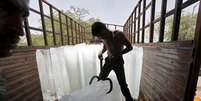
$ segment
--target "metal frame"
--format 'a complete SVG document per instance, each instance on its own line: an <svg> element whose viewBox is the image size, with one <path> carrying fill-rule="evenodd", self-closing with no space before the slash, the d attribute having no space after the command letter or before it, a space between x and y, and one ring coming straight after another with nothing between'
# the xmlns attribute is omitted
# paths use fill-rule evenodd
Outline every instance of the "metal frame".
<svg viewBox="0 0 201 101"><path fill-rule="evenodd" d="M137 43L143 43L144 43L144 38L146 33L144 33L144 30L149 27L150 27L150 35L149 42L152 43L153 43L154 29L154 24L160 22L160 33L159 37L158 42L163 42L164 38L165 20L168 17L172 15L174 15L173 28L172 32L172 36L171 41L177 41L178 39L179 28L181 15L181 10L193 4L200 0L188 0L183 3L182 0L176 0L175 8L167 12L166 13L167 5L167 0L162 0L161 12L161 16L155 19L155 14L156 0L151 0L151 2L146 5L146 0L139 0L139 1L131 14L126 21L126 22L124 25L124 32L129 33L129 32L128 28L132 28L133 31L133 27L129 27L137 24L138 30L135 30L137 31L132 34L134 34L133 36L137 37ZM146 24L146 25L144 24L146 15L146 12L150 7L151 9L150 23ZM134 13L138 14L134 18L134 21L131 25L129 22ZM140 37L140 31L142 31L142 33L141 38ZM141 42L140 42L139 38L140 39L142 39ZM141 11L141 6L143 6L142 9ZM141 24L141 19L142 19L142 23ZM134 42L132 41L132 43L136 43ZM138 20L138 22L136 21L135 20ZM141 26L142 24L142 28ZM142 18L141 17L142 15Z"/></svg>
<svg viewBox="0 0 201 101"><path fill-rule="evenodd" d="M70 17L68 16L60 10L55 7L46 1L44 0L37 0L39 1L38 4L40 8L39 7L39 11L35 9L31 8L30 7L30 12L32 12L36 14L40 15L41 19L41 22L42 28L36 28L32 26L29 25L29 22L27 18L24 22L24 26L27 40L27 46L34 46L34 42L33 44L31 37L31 33L30 30L32 30L39 31L43 33L44 41L44 46L50 46L50 43L48 43L47 36L48 33L52 33L53 35L53 44L54 46L58 46L59 45L58 42L59 41L61 42L61 45L66 45L66 44L70 45L71 44L70 41L72 41L72 44L75 44L74 41L74 38L76 38L75 40L78 40L77 38L80 37L78 38L83 37L81 38L86 39L85 37L85 31L86 31L84 26L75 21ZM53 26L51 27L52 31L46 30L45 19L46 18L47 18L51 20L51 24ZM45 5L49 6L49 10L50 16L49 16L45 14L44 15L44 11L43 4L47 4ZM59 33L55 31L55 22L59 23L59 27L60 31ZM66 27L66 33L68 35L64 35L64 28L61 26L65 25ZM76 30L78 29L71 27L75 25L72 25L73 23L78 25L75 26L79 28L79 30ZM56 40L57 35L60 35L62 40ZM66 21L65 23L63 22L62 21L62 17L65 17ZM79 41L80 42L76 41L76 44L79 43L81 42L79 38ZM56 12L59 14L57 15L53 14ZM82 32L80 32L80 27L82 30ZM53 18L57 16L59 18ZM71 30L71 35L73 36L70 36L70 32ZM73 37L74 35L77 36L77 37ZM72 40L69 39L72 38ZM84 41L83 39L82 43ZM72 32L76 32L74 33Z"/></svg>
<svg viewBox="0 0 201 101"><path fill-rule="evenodd" d="M114 27L114 30L118 30L118 28L122 28L121 32L122 31L126 29L122 27L125 27L121 25L113 24L105 23L106 26L109 30L110 27Z"/></svg>
<svg viewBox="0 0 201 101"><path fill-rule="evenodd" d="M194 45L192 46L194 46L193 57L193 63L191 64L191 68L188 78L189 76L188 80L187 89L185 95L185 101L193 101L197 85L198 78L200 70L201 64L201 0L200 0L199 13L198 12L197 23L195 33L194 41Z"/></svg>

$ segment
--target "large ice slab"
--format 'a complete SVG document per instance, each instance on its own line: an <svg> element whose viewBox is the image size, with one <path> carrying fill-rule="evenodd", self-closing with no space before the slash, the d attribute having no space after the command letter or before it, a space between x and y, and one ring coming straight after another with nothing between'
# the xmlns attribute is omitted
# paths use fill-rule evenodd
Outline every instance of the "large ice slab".
<svg viewBox="0 0 201 101"><path fill-rule="evenodd" d="M94 75L98 75L99 71L100 73L99 61L97 56L103 45L94 45L81 44L73 46L65 46L57 48L51 48L47 50L37 50L36 55L39 73L43 95L45 101L52 101L55 99L59 99L63 101L122 101L124 99L121 93L119 85L114 72L112 71L109 76L113 81L114 85L114 89L111 93L107 95L104 93L107 88L107 82L102 82L96 83L90 86L88 85L90 78ZM127 54L123 56L125 63L125 71L126 79L132 95L136 99L139 95L139 90L141 74L143 53L143 49L134 46L133 50ZM95 100L89 100L95 98L99 98ZM72 100L76 98L77 100ZM78 99L83 99L79 100Z"/></svg>

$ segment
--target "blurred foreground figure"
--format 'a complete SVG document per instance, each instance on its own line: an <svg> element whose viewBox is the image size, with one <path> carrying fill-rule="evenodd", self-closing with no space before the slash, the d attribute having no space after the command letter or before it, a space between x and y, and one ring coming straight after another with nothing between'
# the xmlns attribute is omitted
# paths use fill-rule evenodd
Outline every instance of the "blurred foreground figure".
<svg viewBox="0 0 201 101"><path fill-rule="evenodd" d="M29 0L0 0L0 57L5 57L10 55L12 50L12 49L16 48L17 44L20 39L21 38L19 37L24 35L23 30L23 22L25 18L29 15Z"/></svg>

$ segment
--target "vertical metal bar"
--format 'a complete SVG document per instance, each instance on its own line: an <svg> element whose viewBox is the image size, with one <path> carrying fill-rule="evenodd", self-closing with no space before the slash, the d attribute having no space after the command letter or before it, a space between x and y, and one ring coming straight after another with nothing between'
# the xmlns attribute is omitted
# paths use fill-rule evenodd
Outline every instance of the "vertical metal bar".
<svg viewBox="0 0 201 101"><path fill-rule="evenodd" d="M82 37L81 38L83 44L84 40L83 28L84 27L80 26L81 28L81 35Z"/></svg>
<svg viewBox="0 0 201 101"><path fill-rule="evenodd" d="M82 38L82 42L84 42L84 36L83 31L83 27L81 25L81 32Z"/></svg>
<svg viewBox="0 0 201 101"><path fill-rule="evenodd" d="M125 23L123 28L125 35L127 33L126 30L126 23Z"/></svg>
<svg viewBox="0 0 201 101"><path fill-rule="evenodd" d="M84 28L82 25L82 32L83 40L82 38L83 42L85 42L84 37L85 39Z"/></svg>
<svg viewBox="0 0 201 101"><path fill-rule="evenodd" d="M81 44L82 42L82 34L81 25L79 25L79 32L80 38L79 36L80 42Z"/></svg>
<svg viewBox="0 0 201 101"><path fill-rule="evenodd" d="M83 42L87 42L85 40L84 27L82 25L82 32L83 38Z"/></svg>
<svg viewBox="0 0 201 101"><path fill-rule="evenodd" d="M133 30L133 18L134 12L132 12L131 17L131 43L133 43L133 33L134 35Z"/></svg>
<svg viewBox="0 0 201 101"><path fill-rule="evenodd" d="M141 13L141 2L139 0L138 13L138 30L137 43L139 43L140 35L140 25L141 19L140 21Z"/></svg>
<svg viewBox="0 0 201 101"><path fill-rule="evenodd" d="M64 45L64 40L63 29L62 24L63 26L62 22L61 13L62 12L58 11L59 13L59 18L60 28L61 40L62 45Z"/></svg>
<svg viewBox="0 0 201 101"><path fill-rule="evenodd" d="M130 18L129 16L128 23L128 30L129 36L129 40L131 43L131 38L130 25Z"/></svg>
<svg viewBox="0 0 201 101"><path fill-rule="evenodd" d="M67 16L65 16L66 20L66 24L67 36L67 44L70 45L69 30L69 21L67 20L69 20Z"/></svg>
<svg viewBox="0 0 201 101"><path fill-rule="evenodd" d="M130 35L129 33L130 37L130 42L132 42L131 36L132 37L131 27L131 23L132 19L131 21L131 16L130 14L129 23L129 31Z"/></svg>
<svg viewBox="0 0 201 101"><path fill-rule="evenodd" d="M143 0L143 12L142 25L142 40L141 38L142 42L143 43L144 43L144 39L145 35L144 36L145 32L145 23L146 9L146 0Z"/></svg>
<svg viewBox="0 0 201 101"><path fill-rule="evenodd" d="M131 14L129 23L130 33L130 41L132 44L132 16Z"/></svg>
<svg viewBox="0 0 201 101"><path fill-rule="evenodd" d="M187 89L185 93L185 100L188 101L193 101L194 98L197 85L198 78L200 70L201 64L201 0L200 2L199 10L198 14L196 27L195 32L194 40L194 44L193 47L194 45L193 58L193 62L191 66L191 72L189 73L188 80Z"/></svg>
<svg viewBox="0 0 201 101"><path fill-rule="evenodd" d="M125 29L124 27L126 35L128 38L127 26L127 21L125 24Z"/></svg>
<svg viewBox="0 0 201 101"><path fill-rule="evenodd" d="M78 32L77 34L77 22L74 21L74 25L75 29L74 27L75 32L76 44L78 43L77 36Z"/></svg>
<svg viewBox="0 0 201 101"><path fill-rule="evenodd" d="M135 44L136 42L136 8L134 11L134 40L133 40Z"/></svg>
<svg viewBox="0 0 201 101"><path fill-rule="evenodd" d="M129 28L128 23L127 21L126 27L126 31L128 34L128 38L129 36Z"/></svg>
<svg viewBox="0 0 201 101"><path fill-rule="evenodd" d="M84 27L83 31L84 35L84 41L87 42L86 37L86 29Z"/></svg>
<svg viewBox="0 0 201 101"><path fill-rule="evenodd" d="M131 16L130 16L128 24L129 32L129 37L131 43L131 24L130 26L131 22Z"/></svg>
<svg viewBox="0 0 201 101"><path fill-rule="evenodd" d="M123 27L123 31L125 34L125 23Z"/></svg>
<svg viewBox="0 0 201 101"><path fill-rule="evenodd" d="M167 0L162 0L161 12L161 16L160 27L159 38L159 42L163 42L164 37L165 25L165 21L166 17L165 17L167 5Z"/></svg>
<svg viewBox="0 0 201 101"><path fill-rule="evenodd" d="M115 25L115 30L117 30L117 25Z"/></svg>
<svg viewBox="0 0 201 101"><path fill-rule="evenodd" d="M77 40L77 43L79 43L79 25L76 21L76 32L77 36L76 34L77 38L76 36Z"/></svg>
<svg viewBox="0 0 201 101"><path fill-rule="evenodd" d="M152 0L151 5L151 16L150 20L151 18L150 23L150 37L149 42L152 43L153 42L154 30L154 24L155 12L155 8L156 0Z"/></svg>
<svg viewBox="0 0 201 101"><path fill-rule="evenodd" d="M129 26L130 22L130 17L128 19L127 26L128 38L130 42L130 24Z"/></svg>
<svg viewBox="0 0 201 101"><path fill-rule="evenodd" d="M81 39L80 32L80 24L78 24L78 31L79 35L78 33L79 43L81 43Z"/></svg>
<svg viewBox="0 0 201 101"><path fill-rule="evenodd" d="M49 7L50 11L50 15L52 28L53 40L54 46L56 46L57 45L56 40L55 28L54 21L53 9L51 5Z"/></svg>
<svg viewBox="0 0 201 101"><path fill-rule="evenodd" d="M171 40L173 41L177 41L178 39L179 33L179 29L181 14L183 0L176 0L175 9L174 18L173 23L173 27Z"/></svg>
<svg viewBox="0 0 201 101"><path fill-rule="evenodd" d="M123 29L124 34L126 35L126 24L124 24Z"/></svg>
<svg viewBox="0 0 201 101"><path fill-rule="evenodd" d="M126 31L128 39L129 39L129 35L128 26L128 21L127 19L126 26Z"/></svg>
<svg viewBox="0 0 201 101"><path fill-rule="evenodd" d="M28 46L32 46L31 33L30 32L28 19L27 17L24 22L25 28L25 30L27 41Z"/></svg>
<svg viewBox="0 0 201 101"><path fill-rule="evenodd" d="M126 28L126 30L128 34L128 37L130 35L129 30L129 20L128 20Z"/></svg>
<svg viewBox="0 0 201 101"><path fill-rule="evenodd" d="M77 37L78 43L79 45L80 41L80 35L79 28L79 24L77 22L77 29L76 27L77 31L77 36L78 38Z"/></svg>
<svg viewBox="0 0 201 101"><path fill-rule="evenodd" d="M79 31L79 43L82 43L81 36L81 25L79 23L79 29L78 27Z"/></svg>
<svg viewBox="0 0 201 101"><path fill-rule="evenodd" d="M70 18L70 22L71 30L71 38L72 44L74 44L74 40L73 27L73 22L72 18Z"/></svg>
<svg viewBox="0 0 201 101"><path fill-rule="evenodd" d="M43 31L44 41L45 46L48 46L47 37L46 29L44 17L43 6L42 0L39 0L40 13L42 26Z"/></svg>

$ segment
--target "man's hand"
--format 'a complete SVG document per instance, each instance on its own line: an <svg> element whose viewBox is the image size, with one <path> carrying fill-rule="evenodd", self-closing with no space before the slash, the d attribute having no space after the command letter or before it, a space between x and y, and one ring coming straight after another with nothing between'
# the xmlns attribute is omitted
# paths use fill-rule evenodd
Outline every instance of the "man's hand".
<svg viewBox="0 0 201 101"><path fill-rule="evenodd" d="M98 56L99 59L102 60L103 60L103 57L101 52Z"/></svg>

